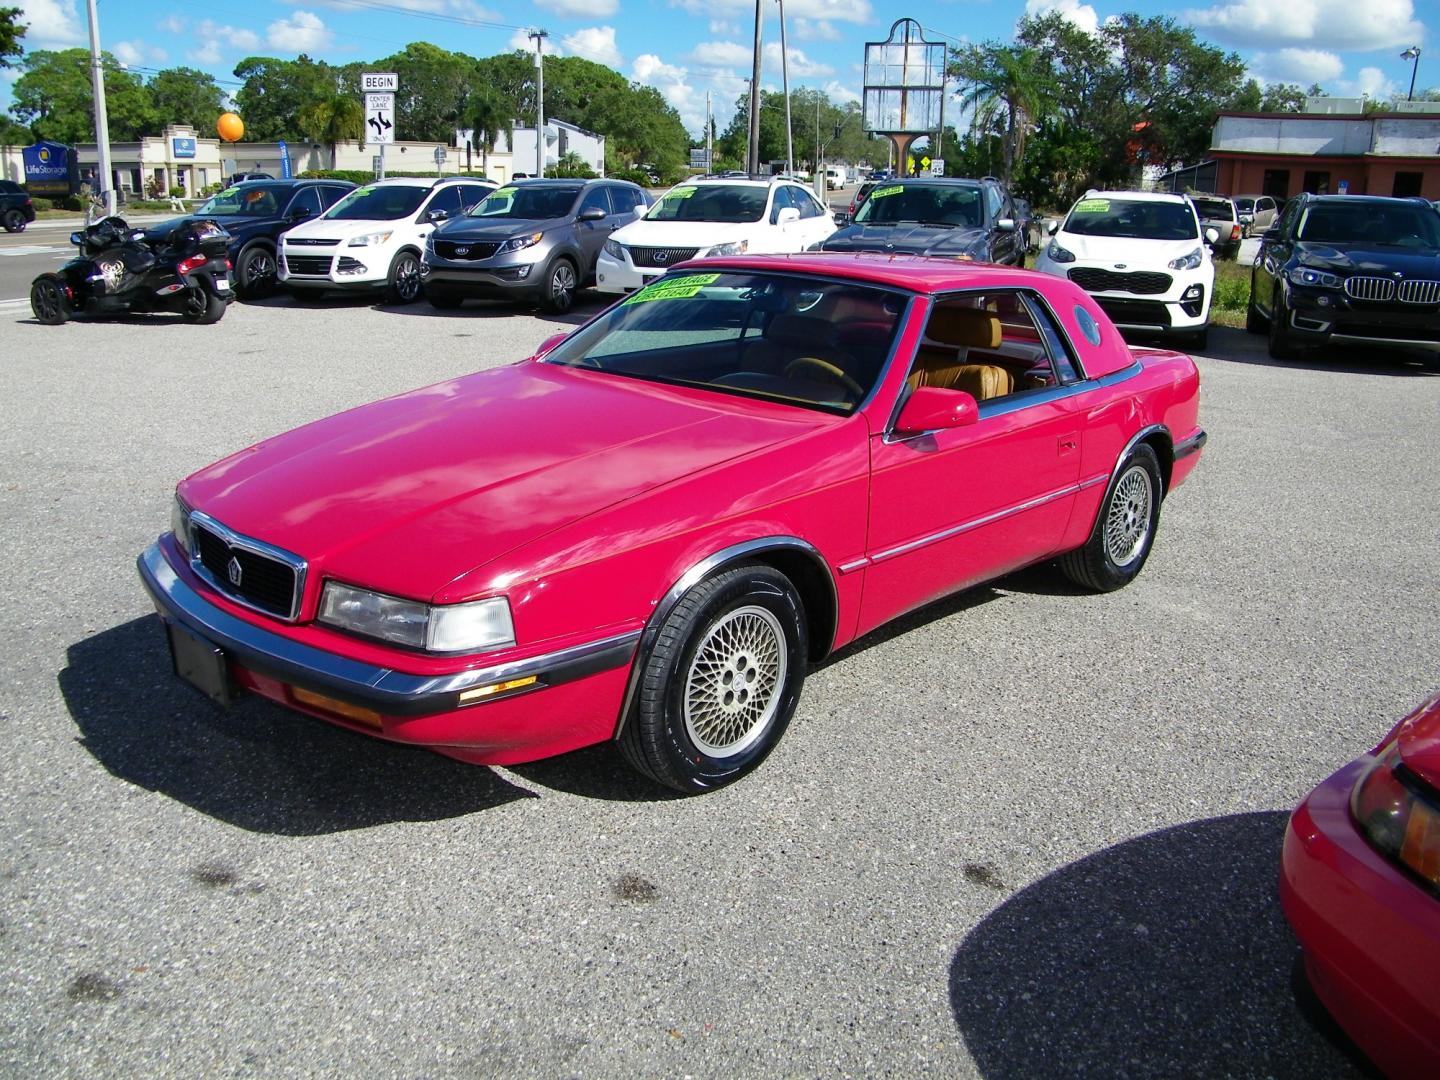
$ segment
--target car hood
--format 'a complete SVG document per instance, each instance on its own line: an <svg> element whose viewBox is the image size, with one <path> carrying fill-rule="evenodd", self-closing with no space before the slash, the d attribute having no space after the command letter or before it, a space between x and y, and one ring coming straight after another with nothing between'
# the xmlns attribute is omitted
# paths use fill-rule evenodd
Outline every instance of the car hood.
<svg viewBox="0 0 1440 1080"><path fill-rule="evenodd" d="M615 231L611 237L618 242L629 246L687 248L691 247L704 248L751 238L763 226L758 222L727 223L723 222L683 222L638 220Z"/></svg>
<svg viewBox="0 0 1440 1080"><path fill-rule="evenodd" d="M1440 251L1432 248L1419 249L1391 247L1373 244L1333 245L1299 241L1293 251L1302 265L1349 274L1371 274L1385 276L1398 272L1406 278L1435 279L1440 277Z"/></svg>
<svg viewBox="0 0 1440 1080"><path fill-rule="evenodd" d="M181 483L180 497L236 531L299 554L315 572L400 596L429 599L458 578L550 532L673 481L834 421L821 414L540 363L529 362L486 371L384 400L285 433L217 462Z"/></svg>
<svg viewBox="0 0 1440 1080"><path fill-rule="evenodd" d="M278 216L260 218L240 215L187 215L166 220L146 227L145 232L148 239L159 241L164 241L176 230L191 223L202 220L209 220L218 224L233 236L243 231L251 231L276 224L279 220Z"/></svg>
<svg viewBox="0 0 1440 1080"><path fill-rule="evenodd" d="M442 222L432 235L435 239L450 240L497 241L562 227L570 223L571 219L567 217L540 219L502 218L504 219L460 217Z"/></svg>
<svg viewBox="0 0 1440 1080"><path fill-rule="evenodd" d="M342 219L312 218L293 227L284 234L286 238L345 239L355 236L402 227L413 224L413 215L407 215L399 218L389 219Z"/></svg>
<svg viewBox="0 0 1440 1080"><path fill-rule="evenodd" d="M824 240L824 251L871 251L944 256L967 256L985 252L987 232L979 228L950 228L901 223L894 225L851 225L837 231Z"/></svg>
<svg viewBox="0 0 1440 1080"><path fill-rule="evenodd" d="M1059 245L1073 253L1080 262L1107 264L1111 267L1123 263L1129 270L1146 269L1164 269L1170 261L1183 257L1203 244L1199 237L1176 241L1127 238L1084 236L1062 231L1056 235Z"/></svg>

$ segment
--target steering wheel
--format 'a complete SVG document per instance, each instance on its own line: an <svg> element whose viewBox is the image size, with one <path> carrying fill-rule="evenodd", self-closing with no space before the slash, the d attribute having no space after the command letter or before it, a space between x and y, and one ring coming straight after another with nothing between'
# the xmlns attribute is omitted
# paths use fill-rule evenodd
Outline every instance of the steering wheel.
<svg viewBox="0 0 1440 1080"><path fill-rule="evenodd" d="M865 396L864 388L852 377L835 364L817 357L803 356L790 361L784 368L784 375L788 378L794 378L799 370L809 367L817 368L831 379L838 382L848 390L852 391L857 401Z"/></svg>

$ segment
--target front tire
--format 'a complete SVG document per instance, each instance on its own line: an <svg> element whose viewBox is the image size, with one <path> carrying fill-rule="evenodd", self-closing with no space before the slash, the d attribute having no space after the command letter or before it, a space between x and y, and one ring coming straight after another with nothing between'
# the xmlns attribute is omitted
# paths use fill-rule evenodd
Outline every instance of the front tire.
<svg viewBox="0 0 1440 1080"><path fill-rule="evenodd" d="M393 304L410 304L420 297L422 286L420 272L420 261L412 251L402 251L396 255L392 263L387 281L385 297L387 302Z"/></svg>
<svg viewBox="0 0 1440 1080"><path fill-rule="evenodd" d="M4 213L3 220L3 226L6 231L12 233L18 233L24 231L28 223L20 210L12 208Z"/></svg>
<svg viewBox="0 0 1440 1080"><path fill-rule="evenodd" d="M202 286L196 286L188 293L181 311L181 316L185 322L200 325L208 325L216 323L225 315L226 302Z"/></svg>
<svg viewBox="0 0 1440 1080"><path fill-rule="evenodd" d="M730 783L758 766L780 740L796 708L804 682L808 655L807 625L801 599L789 579L769 566L751 563L719 573L691 589L664 621L650 655L640 658L639 689L633 712L618 741L630 765L659 783L685 793L699 793Z"/></svg>
<svg viewBox="0 0 1440 1080"><path fill-rule="evenodd" d="M1163 489L1158 458L1152 446L1142 443L1134 448L1123 463L1109 489L1089 538L1084 546L1061 557L1059 563L1062 572L1077 585L1101 592L1113 591L1126 585L1137 576L1148 558L1158 526Z"/></svg>
<svg viewBox="0 0 1440 1080"><path fill-rule="evenodd" d="M1275 360L1293 360L1301 353L1289 325L1290 315L1286 307L1282 290L1277 286L1272 297L1271 315L1269 321L1268 353Z"/></svg>
<svg viewBox="0 0 1440 1080"><path fill-rule="evenodd" d="M261 299L272 296L277 289L278 275L275 255L265 247L253 246L242 252L235 268L235 287L237 295L244 299Z"/></svg>
<svg viewBox="0 0 1440 1080"><path fill-rule="evenodd" d="M552 314L565 314L573 306L578 285L578 275L574 264L569 259L561 257L555 261L548 272L540 299L540 306L543 311Z"/></svg>
<svg viewBox="0 0 1440 1080"><path fill-rule="evenodd" d="M66 322L69 316L69 304L61 281L57 275L47 274L37 278L32 284L30 297L33 315L41 325L60 325Z"/></svg>

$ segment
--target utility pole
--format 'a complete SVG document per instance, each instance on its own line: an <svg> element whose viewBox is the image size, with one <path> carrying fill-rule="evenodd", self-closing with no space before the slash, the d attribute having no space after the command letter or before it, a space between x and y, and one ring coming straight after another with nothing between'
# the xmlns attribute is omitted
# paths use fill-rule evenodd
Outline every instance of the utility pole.
<svg viewBox="0 0 1440 1080"><path fill-rule="evenodd" d="M706 91L706 126L705 135L706 157L706 173L714 173L713 158L713 118L711 102L711 92Z"/></svg>
<svg viewBox="0 0 1440 1080"><path fill-rule="evenodd" d="M113 171L111 162L103 67L99 43L98 17L96 0L87 0L92 81L95 109L95 128L98 156L97 179L104 197L107 216L116 212Z"/></svg>
<svg viewBox="0 0 1440 1080"><path fill-rule="evenodd" d="M782 53L782 84L785 102L786 144L787 161L786 168L787 174L794 174L793 137L791 115L791 102L788 84L788 49L786 41L786 26L784 12L784 0L778 0L780 21L780 38Z"/></svg>
<svg viewBox="0 0 1440 1080"><path fill-rule="evenodd" d="M747 173L758 174L759 170L760 106L761 98L760 87L762 56L762 38L763 0L755 0L755 16L752 73L749 102Z"/></svg>
<svg viewBox="0 0 1440 1080"><path fill-rule="evenodd" d="M545 127L543 98L544 93L543 40L548 37L548 32L542 29L535 29L527 35L535 41L536 55L535 59L537 74L537 99L536 103L537 123L537 156L536 177L545 176Z"/></svg>

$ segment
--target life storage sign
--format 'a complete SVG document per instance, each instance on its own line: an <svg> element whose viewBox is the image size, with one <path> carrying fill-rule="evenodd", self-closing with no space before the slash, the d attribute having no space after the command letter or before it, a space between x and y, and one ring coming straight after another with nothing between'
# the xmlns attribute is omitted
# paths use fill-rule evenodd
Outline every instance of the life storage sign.
<svg viewBox="0 0 1440 1080"><path fill-rule="evenodd" d="M26 188L30 194L44 197L73 195L79 193L79 170L74 148L61 144L43 141L22 149L22 155Z"/></svg>

